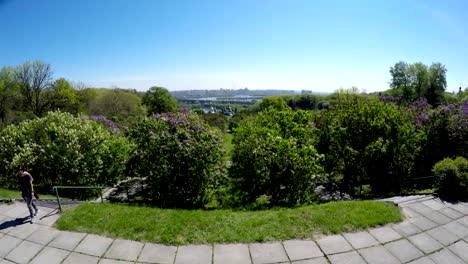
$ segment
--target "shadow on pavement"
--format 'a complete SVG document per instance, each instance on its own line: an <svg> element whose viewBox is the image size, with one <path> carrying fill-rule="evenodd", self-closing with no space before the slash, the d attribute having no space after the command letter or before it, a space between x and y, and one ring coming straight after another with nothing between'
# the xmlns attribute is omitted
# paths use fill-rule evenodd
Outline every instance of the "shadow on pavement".
<svg viewBox="0 0 468 264"><path fill-rule="evenodd" d="M54 210L41 217L40 220L41 220L48 217L59 214L60 212L58 208L55 208Z"/></svg>
<svg viewBox="0 0 468 264"><path fill-rule="evenodd" d="M18 218L11 220L6 221L0 224L0 230L6 229L12 227L25 224L28 223L30 223L30 217L26 217L22 218Z"/></svg>

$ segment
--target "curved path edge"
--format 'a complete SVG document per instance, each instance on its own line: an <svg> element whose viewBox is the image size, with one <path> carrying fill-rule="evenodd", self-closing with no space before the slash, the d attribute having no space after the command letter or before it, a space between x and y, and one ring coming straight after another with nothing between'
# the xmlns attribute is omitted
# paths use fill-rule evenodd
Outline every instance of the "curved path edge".
<svg viewBox="0 0 468 264"><path fill-rule="evenodd" d="M159 244L109 238L92 234L60 231L52 227L59 215L55 209L41 206L35 225L22 218L28 214L26 206L21 203L0 206L0 264L13 263L84 263L88 264L97 263L154 263L183 264L188 263L213 264L250 263L254 264L279 263L315 264L328 263L336 264L353 263L434 263L438 264L447 263L453 264L468 263L468 203L449 203L429 195L394 197L382 200L397 204L405 216L405 221L352 233L325 236L312 240L292 240L262 243L168 246Z"/></svg>

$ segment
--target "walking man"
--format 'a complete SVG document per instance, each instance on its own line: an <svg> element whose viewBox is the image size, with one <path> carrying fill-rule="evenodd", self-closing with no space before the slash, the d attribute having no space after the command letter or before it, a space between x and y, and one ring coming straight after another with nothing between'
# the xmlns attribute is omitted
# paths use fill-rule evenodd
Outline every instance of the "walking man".
<svg viewBox="0 0 468 264"><path fill-rule="evenodd" d="M18 171L19 180L18 178L20 189L21 193L22 191L22 196L26 203L28 207L30 213L30 217L31 223L34 223L34 218L37 214L38 210L33 200L34 195L33 180L31 174L23 169L22 169ZM33 211L34 208L34 213Z"/></svg>

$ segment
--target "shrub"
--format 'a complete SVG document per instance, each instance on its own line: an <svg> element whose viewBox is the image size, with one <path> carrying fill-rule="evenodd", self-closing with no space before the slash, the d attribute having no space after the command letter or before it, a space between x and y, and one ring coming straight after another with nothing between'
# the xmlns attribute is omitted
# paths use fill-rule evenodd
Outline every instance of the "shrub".
<svg viewBox="0 0 468 264"><path fill-rule="evenodd" d="M230 175L233 181L233 189L237 204L243 205L251 203L258 203L260 199L264 205L268 199L268 205L284 205L291 206L310 202L313 198L314 181L324 172L319 161L324 157L318 154L314 146L315 140L314 133L311 123L311 114L303 111L291 112L286 111L282 112L268 110L257 115L246 118L235 131L234 138L234 148Z"/></svg>
<svg viewBox="0 0 468 264"><path fill-rule="evenodd" d="M332 109L323 111L316 121L316 125L320 132L320 142L318 146L319 152L325 154L325 169L331 175L330 180L340 186L341 190L355 196L356 186L370 184L373 195L397 193L408 184L408 180L411 174L416 156L418 155L420 143L424 136L417 132L409 115L403 114L396 105L383 103L371 98L350 92L343 91L336 94L336 99Z"/></svg>
<svg viewBox="0 0 468 264"><path fill-rule="evenodd" d="M433 170L434 174L439 177L435 187L439 195L450 198L463 199L468 199L468 160L462 157L458 157L454 159L446 158L440 161L434 165Z"/></svg>
<svg viewBox="0 0 468 264"><path fill-rule="evenodd" d="M128 170L132 175L148 177L149 189L147 194L154 204L163 207L195 208L204 206L208 201L217 184L222 180L222 159L223 155L221 134L218 130L212 129L199 119L197 114L183 110L177 113L171 113L157 114L152 117L143 119L134 126L129 132L129 137L135 142L137 147L127 165Z"/></svg>
<svg viewBox="0 0 468 264"><path fill-rule="evenodd" d="M130 146L124 138L114 137L98 124L84 116L75 117L68 113L54 112L49 112L45 117L27 121L17 125L11 125L0 132L0 172L2 183L11 188L16 188L16 171L23 166L32 172L36 186L46 192L50 192L53 185L76 185L83 186L113 184L120 178L125 168L125 162L130 151Z"/></svg>
<svg viewBox="0 0 468 264"><path fill-rule="evenodd" d="M442 105L433 109L424 98L412 103L409 108L409 112L412 114L414 121L413 121L419 132L424 134L427 139L421 146L423 148L416 164L418 175L430 175L431 170L435 163L446 157L453 157L457 156L468 157L468 101L461 104L452 104L447 106Z"/></svg>

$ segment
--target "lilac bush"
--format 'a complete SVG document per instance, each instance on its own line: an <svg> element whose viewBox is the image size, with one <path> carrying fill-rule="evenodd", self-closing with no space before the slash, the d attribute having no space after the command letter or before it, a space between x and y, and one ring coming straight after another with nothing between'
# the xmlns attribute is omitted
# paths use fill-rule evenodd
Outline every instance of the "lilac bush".
<svg viewBox="0 0 468 264"><path fill-rule="evenodd" d="M131 158L127 163L127 170L130 175L136 176L147 177L150 186L147 196L156 205L163 207L192 208L200 208L206 204L215 188L223 176L222 156L223 158L222 137L219 131L212 129L207 125L195 114L183 109L176 113L162 113L140 120L129 132L129 137L137 146Z"/></svg>

